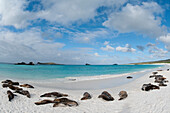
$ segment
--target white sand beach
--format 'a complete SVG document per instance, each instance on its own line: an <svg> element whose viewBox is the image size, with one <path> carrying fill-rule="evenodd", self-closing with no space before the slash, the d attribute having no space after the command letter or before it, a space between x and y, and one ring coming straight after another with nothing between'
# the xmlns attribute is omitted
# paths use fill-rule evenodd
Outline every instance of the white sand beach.
<svg viewBox="0 0 170 113"><path fill-rule="evenodd" d="M152 69L148 71L141 72L137 72L132 74L133 79L129 79L125 78L130 74L125 74L122 76L112 77L106 76L108 77L97 77L93 79L78 79L77 77L75 81L68 81L69 77L63 82L56 80L39 80L41 81L14 80L22 84L27 83L32 85L36 88L32 89L24 88L30 92L32 98L27 98L27 97L19 94L9 103L7 93L8 88L4 88L0 87L0 113L170 113L170 98L169 100L170 93L170 87L169 83L165 83L168 85L166 87L162 87L158 90L152 90L147 92L141 90L142 85L146 83L152 83L156 85L153 78L149 78L152 72L162 69L164 71L158 71L158 74L162 75L168 79L166 80L170 80L170 71L166 71L170 66L166 65L165 67ZM45 99L49 99L53 100L54 98L51 97L47 98L39 97L43 94L48 92L52 92L55 91L67 94L69 99L77 101L80 104L76 107L53 107L53 104L47 104L38 106L33 103ZM107 91L114 97L115 101L105 101L98 97L103 91ZM123 90L128 92L128 96L126 99L119 101L118 93ZM86 100L80 100L84 92L88 92L92 95L92 99ZM135 79L135 75L143 74L143 76ZM1 78L0 81L5 80Z"/></svg>

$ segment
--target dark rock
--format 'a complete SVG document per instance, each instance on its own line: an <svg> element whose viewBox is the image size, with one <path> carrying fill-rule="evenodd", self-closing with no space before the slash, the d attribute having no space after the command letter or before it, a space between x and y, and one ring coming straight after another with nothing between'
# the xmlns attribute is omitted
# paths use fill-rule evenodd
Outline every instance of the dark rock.
<svg viewBox="0 0 170 113"><path fill-rule="evenodd" d="M128 79L132 79L134 77L129 76L125 77Z"/></svg>
<svg viewBox="0 0 170 113"><path fill-rule="evenodd" d="M14 65L26 65L26 63L24 62L20 62L22 63L17 63Z"/></svg>
<svg viewBox="0 0 170 113"><path fill-rule="evenodd" d="M76 101L65 98L61 98L59 99L55 99L54 101L55 105L54 103L53 107L57 107L62 104L63 105L71 107L74 106L78 106L78 103Z"/></svg>
<svg viewBox="0 0 170 113"><path fill-rule="evenodd" d="M166 70L169 71L169 69Z"/></svg>
<svg viewBox="0 0 170 113"><path fill-rule="evenodd" d="M42 105L52 103L54 103L54 101L46 99L38 102L35 102L36 105Z"/></svg>
<svg viewBox="0 0 170 113"><path fill-rule="evenodd" d="M33 88L35 88L31 85L27 84L22 84L24 85L20 85L20 87Z"/></svg>
<svg viewBox="0 0 170 113"><path fill-rule="evenodd" d="M120 91L119 94L120 99L118 100L121 100L127 98L128 95L126 91Z"/></svg>
<svg viewBox="0 0 170 113"><path fill-rule="evenodd" d="M15 93L17 93L27 96L29 99L31 97L30 93L26 90L16 90Z"/></svg>
<svg viewBox="0 0 170 113"><path fill-rule="evenodd" d="M143 84L142 89L144 91L149 91L155 89L160 89L159 86L153 85L150 83L148 84Z"/></svg>
<svg viewBox="0 0 170 113"><path fill-rule="evenodd" d="M87 63L86 63L85 65L91 65Z"/></svg>
<svg viewBox="0 0 170 113"><path fill-rule="evenodd" d="M92 98L90 94L87 92L86 91L83 95L83 98L82 96L81 100L85 100L90 99Z"/></svg>
<svg viewBox="0 0 170 113"><path fill-rule="evenodd" d="M50 93L46 93L40 96L41 97L56 97L59 98L57 97L69 96L67 94L63 94L58 92L52 92Z"/></svg>
<svg viewBox="0 0 170 113"><path fill-rule="evenodd" d="M113 101L114 99L107 91L103 91L101 95L98 96L98 98L101 98L107 101Z"/></svg>
<svg viewBox="0 0 170 113"><path fill-rule="evenodd" d="M119 65L117 64L112 64L115 65Z"/></svg>
<svg viewBox="0 0 170 113"><path fill-rule="evenodd" d="M36 65L32 62L30 62L26 65Z"/></svg>

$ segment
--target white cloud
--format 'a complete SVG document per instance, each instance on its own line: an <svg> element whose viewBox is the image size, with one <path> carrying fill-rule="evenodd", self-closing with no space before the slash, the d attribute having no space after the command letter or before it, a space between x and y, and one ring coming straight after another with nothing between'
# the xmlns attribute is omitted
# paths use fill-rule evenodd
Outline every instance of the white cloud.
<svg viewBox="0 0 170 113"><path fill-rule="evenodd" d="M30 11L26 10L26 9L31 1L27 0L0 0L0 25L6 26L5 25L10 26L11 25L17 28L22 28L26 27L31 24L31 21L34 21L38 19L44 19L52 23L56 23L64 25L70 25L75 22L78 21L83 21L81 22L87 21L90 19L94 19L95 16L97 16L97 8L99 8L101 6L112 6L119 7L127 1L125 0L118 0L120 1L114 0L42 0L40 1L43 8L44 9L39 8L35 8L39 10L35 11ZM36 5L32 4L34 8L36 7L40 7L40 5L34 4Z"/></svg>
<svg viewBox="0 0 170 113"><path fill-rule="evenodd" d="M163 9L155 2L143 2L142 5L134 5L128 4L124 7L122 9L120 12L114 12L109 16L108 20L103 23L103 25L110 28L118 31L121 33L136 32L140 34L147 35L153 37L158 37L163 34L164 30L164 27L161 26L161 18L156 15L158 15L163 13Z"/></svg>
<svg viewBox="0 0 170 113"><path fill-rule="evenodd" d="M107 35L109 35L108 31L104 29L100 29L96 31L91 31L81 32L75 33L73 37L73 41L81 43L90 43L94 42L96 38L106 38Z"/></svg>
<svg viewBox="0 0 170 113"><path fill-rule="evenodd" d="M106 51L108 51L113 52L114 50L114 48L109 45L106 45L106 47L101 47L101 50Z"/></svg>
<svg viewBox="0 0 170 113"><path fill-rule="evenodd" d="M0 25L11 25L17 28L23 28L29 25L29 21L35 19L36 17L36 15L30 12L26 11L24 11L26 4L27 6L27 1L25 0L0 0Z"/></svg>
<svg viewBox="0 0 170 113"><path fill-rule="evenodd" d="M93 54L97 57L101 56L97 53L95 53Z"/></svg>
<svg viewBox="0 0 170 113"><path fill-rule="evenodd" d="M109 43L109 41L105 41L104 44L104 45L108 45Z"/></svg>
<svg viewBox="0 0 170 113"><path fill-rule="evenodd" d="M153 57L160 58L165 57L168 52L168 51L162 49L157 47L156 44L149 43L148 42L147 47L149 47L148 51L151 55L151 57Z"/></svg>
<svg viewBox="0 0 170 113"><path fill-rule="evenodd" d="M137 50L133 48L130 48L132 47L128 44L126 44L125 47L119 47L121 46L116 47L116 51L127 52L135 52Z"/></svg>
<svg viewBox="0 0 170 113"><path fill-rule="evenodd" d="M161 36L157 39L161 41L167 46L165 46L168 51L170 51L170 33L166 34L168 35Z"/></svg>
<svg viewBox="0 0 170 113"><path fill-rule="evenodd" d="M1 53L0 57L1 61L10 61L8 62L20 61L25 60L23 61L37 60L35 61L42 60L51 60L49 59L54 58L57 56L58 52L59 49L65 46L65 44L56 42L54 42L47 40L43 40L41 37L41 33L40 31L36 29L33 29L31 30L19 33L11 32L7 30L5 31L1 31L0 34L0 53Z"/></svg>

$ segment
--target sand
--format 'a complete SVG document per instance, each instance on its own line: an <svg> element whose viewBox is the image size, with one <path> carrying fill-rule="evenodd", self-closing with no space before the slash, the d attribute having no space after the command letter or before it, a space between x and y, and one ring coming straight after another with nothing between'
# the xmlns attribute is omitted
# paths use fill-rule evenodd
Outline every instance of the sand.
<svg viewBox="0 0 170 113"><path fill-rule="evenodd" d="M8 101L8 97L6 93L8 89L0 87L0 113L170 113L170 86L168 82L167 84L168 86L159 88L161 90L154 90L147 92L141 90L142 85L145 83L154 83L154 79L149 78L152 72L158 70L158 68L133 74L132 75L134 78L130 80L125 78L128 75L113 77L98 77L98 79L78 79L77 77L76 81L72 81L67 79L63 81L55 80L28 81L26 80L13 80L22 83L28 83L32 85L36 88L33 89L23 88L27 90L31 93L31 99L19 94L10 102ZM38 106L33 103L45 99L49 99L53 100L55 98L41 98L40 95L47 92L51 92L56 91L68 94L68 98L77 101L80 105L76 107L57 107L53 108L53 104L49 104ZM115 100L110 102L97 98L101 93L103 91L107 91L113 96ZM167 64L165 67L160 68L164 70L157 73L164 75L170 81L170 72L165 69L170 68ZM128 91L128 96L125 100L118 101L119 98L118 93L123 90ZM92 99L88 100L83 100L85 101L80 100L84 92L88 91L92 95ZM135 76L142 74L144 76L140 76L135 79ZM1 78L0 81L5 80ZM115 84L115 78L117 82ZM114 85L118 83L118 85Z"/></svg>

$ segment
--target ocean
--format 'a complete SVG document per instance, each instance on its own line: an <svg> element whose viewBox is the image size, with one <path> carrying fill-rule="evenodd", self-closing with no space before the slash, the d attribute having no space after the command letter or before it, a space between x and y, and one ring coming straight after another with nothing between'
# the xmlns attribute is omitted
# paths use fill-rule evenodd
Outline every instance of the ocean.
<svg viewBox="0 0 170 113"><path fill-rule="evenodd" d="M91 76L107 75L111 75L127 73L139 71L146 69L150 69L154 68L161 67L161 65L33 65L35 66L27 65L22 65L4 64L0 64L0 77L10 78L23 79L50 79L59 78L72 77Z"/></svg>

